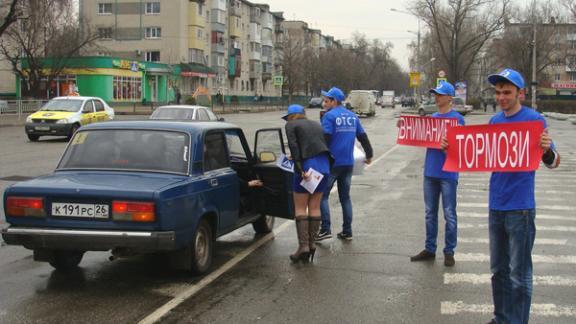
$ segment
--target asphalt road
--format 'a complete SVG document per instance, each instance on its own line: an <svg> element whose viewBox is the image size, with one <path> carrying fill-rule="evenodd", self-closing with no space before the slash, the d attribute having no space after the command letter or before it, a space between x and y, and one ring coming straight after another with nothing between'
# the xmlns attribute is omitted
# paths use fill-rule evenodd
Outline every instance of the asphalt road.
<svg viewBox="0 0 576 324"><path fill-rule="evenodd" d="M457 323L485 323L491 318L491 290L489 282L487 211L488 173L462 174L459 186L459 243L456 254L456 267L444 268L441 255L431 263L410 263L409 257L424 248L424 218L422 192L423 149L395 146L395 111L378 109L376 117L362 120L375 150L375 161L365 174L354 177L352 191L354 210L354 240L350 242L331 239L321 243L314 265L292 265L287 256L297 247L293 222L277 221L275 235L256 237L249 225L218 240L216 261L211 275L199 277L168 269L162 256L147 256L109 261L107 252L87 253L78 270L66 275L55 272L49 265L32 261L31 252L20 247L0 245L0 323L134 323L159 318L162 323ZM535 247L535 282L532 323L576 323L576 199L576 143L573 139L576 127L567 122L550 120L550 131L562 155L562 166L556 170L540 169L537 178L537 239ZM35 143L28 142L21 127L2 127L0 131L0 190L21 179L49 173L55 166L66 144L64 140L47 138ZM256 128L282 127L281 111L255 114L226 115L225 120L242 125L252 145ZM340 231L341 214L336 195L332 195L333 233ZM487 122L488 115L466 116L467 125ZM439 249L443 248L443 229L439 232ZM318 109L308 111L310 116L317 117ZM0 226L6 226L1 211Z"/></svg>

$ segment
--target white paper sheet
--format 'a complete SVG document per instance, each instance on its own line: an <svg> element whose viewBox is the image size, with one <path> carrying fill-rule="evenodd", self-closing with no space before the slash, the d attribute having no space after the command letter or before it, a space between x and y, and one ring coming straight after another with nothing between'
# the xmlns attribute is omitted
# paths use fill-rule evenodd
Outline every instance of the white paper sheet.
<svg viewBox="0 0 576 324"><path fill-rule="evenodd" d="M301 181L300 185L310 192L310 193L314 193L314 191L323 178L324 176L323 174L317 171L312 168L311 168L307 171L309 172L311 176L310 176L308 181L304 179Z"/></svg>

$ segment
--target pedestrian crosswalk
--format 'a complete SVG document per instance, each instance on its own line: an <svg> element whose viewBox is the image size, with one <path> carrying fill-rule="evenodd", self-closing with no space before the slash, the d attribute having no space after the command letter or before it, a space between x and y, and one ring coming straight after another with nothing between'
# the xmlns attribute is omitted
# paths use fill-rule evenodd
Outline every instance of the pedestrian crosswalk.
<svg viewBox="0 0 576 324"><path fill-rule="evenodd" d="M536 173L536 200L537 204L536 221L537 233L533 253L534 275L533 280L534 288L531 312L531 323L576 323L576 294L574 293L576 285L576 235L576 180L576 172L559 172L543 168ZM491 299L491 282L488 229L488 205L489 173L469 173L461 174L458 187L458 246L456 256L457 265L452 272L443 273L443 285L451 289L481 289L489 294L480 301L469 294L462 294L440 301L440 311L443 316L461 316L467 314L480 314L487 319L492 318L493 306ZM576 165L576 158L562 160L566 169L573 169ZM564 294L557 294L558 290Z"/></svg>

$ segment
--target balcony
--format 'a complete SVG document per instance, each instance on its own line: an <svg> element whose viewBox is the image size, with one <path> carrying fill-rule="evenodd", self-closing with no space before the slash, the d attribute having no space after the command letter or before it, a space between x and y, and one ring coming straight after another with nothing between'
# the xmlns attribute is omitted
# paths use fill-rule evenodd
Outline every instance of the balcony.
<svg viewBox="0 0 576 324"><path fill-rule="evenodd" d="M249 57L250 60L255 61L261 61L261 52L257 51L251 51Z"/></svg>
<svg viewBox="0 0 576 324"><path fill-rule="evenodd" d="M261 25L262 21L261 15L256 15L258 14L251 13L250 18L250 23L255 23Z"/></svg>
<svg viewBox="0 0 576 324"><path fill-rule="evenodd" d="M242 17L242 13L241 8L239 8L234 5L233 5L229 7L228 11L230 16Z"/></svg>
<svg viewBox="0 0 576 324"><path fill-rule="evenodd" d="M225 53L226 51L226 49L224 43L212 43L211 46L211 50L212 52L221 53Z"/></svg>

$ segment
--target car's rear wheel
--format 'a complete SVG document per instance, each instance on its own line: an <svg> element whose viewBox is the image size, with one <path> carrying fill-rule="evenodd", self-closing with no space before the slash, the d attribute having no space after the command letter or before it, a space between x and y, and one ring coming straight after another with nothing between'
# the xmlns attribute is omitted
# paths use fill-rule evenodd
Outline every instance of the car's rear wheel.
<svg viewBox="0 0 576 324"><path fill-rule="evenodd" d="M426 114L424 110L425 109L419 109L418 114L421 116L425 116Z"/></svg>
<svg viewBox="0 0 576 324"><path fill-rule="evenodd" d="M69 271L76 268L82 260L85 251L65 251L61 250L59 251L54 251L52 260L49 262L51 266L60 271Z"/></svg>
<svg viewBox="0 0 576 324"><path fill-rule="evenodd" d="M202 274L208 271L212 263L214 244L212 229L207 221L203 219L198 226L193 238L191 245L191 251L192 255L191 262L191 271L196 274Z"/></svg>
<svg viewBox="0 0 576 324"><path fill-rule="evenodd" d="M27 134L29 140L34 142L37 141L38 141L39 137L39 135L29 134Z"/></svg>
<svg viewBox="0 0 576 324"><path fill-rule="evenodd" d="M265 234L271 232L273 229L274 224L275 220L275 217L266 215L263 214L262 216L252 223L254 230L257 234Z"/></svg>
<svg viewBox="0 0 576 324"><path fill-rule="evenodd" d="M69 134L68 134L67 138L69 141L80 127L78 124L74 124L71 129Z"/></svg>

